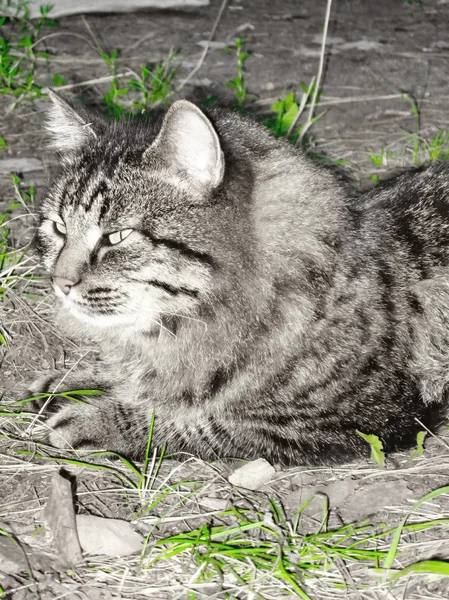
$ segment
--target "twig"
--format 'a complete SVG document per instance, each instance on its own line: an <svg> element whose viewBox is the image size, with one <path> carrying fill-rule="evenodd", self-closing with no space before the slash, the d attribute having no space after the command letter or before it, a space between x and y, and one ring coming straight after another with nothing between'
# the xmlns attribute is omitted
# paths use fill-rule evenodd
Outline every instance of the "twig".
<svg viewBox="0 0 449 600"><path fill-rule="evenodd" d="M57 91L62 91L84 86L89 86L109 81L115 78L122 78L129 75L133 75L133 72L128 72L115 75L106 76L94 79L66 85L62 86L58 86ZM42 93L47 93L49 89L48 87L42 89Z"/></svg>
<svg viewBox="0 0 449 600"><path fill-rule="evenodd" d="M298 140L300 142L312 124L313 119L313 115L315 108L323 71L327 35L332 3L332 0L328 0L327 4L323 34L321 48L319 65L316 80L316 82L307 121L302 130Z"/></svg>
<svg viewBox="0 0 449 600"><path fill-rule="evenodd" d="M99 54L101 55L105 52L104 51L101 45L97 39L93 31L84 15L81 16L82 20L96 47Z"/></svg>
<svg viewBox="0 0 449 600"><path fill-rule="evenodd" d="M347 103L379 101L385 100L400 99L401 97L397 94L390 94L388 95L383 95L379 96L375 95L369 95L353 96L341 98L336 98L330 99L320 102L320 107L325 106L334 106ZM275 96L273 97L265 98L257 101L257 104L261 106L270 105L279 98Z"/></svg>
<svg viewBox="0 0 449 600"><path fill-rule="evenodd" d="M310 93L304 92L303 93L301 100L297 113L288 130L286 135L287 139L289 138L296 125L297 122L303 112ZM315 82L315 77L312 77L312 79L308 89L310 90L313 86Z"/></svg>
<svg viewBox="0 0 449 600"><path fill-rule="evenodd" d="M175 91L175 93L179 93L183 87L187 84L198 71L203 64L209 49L210 44L213 39L219 23L228 2L228 0L222 0L218 13L209 36L202 53L196 65L186 78L183 80Z"/></svg>

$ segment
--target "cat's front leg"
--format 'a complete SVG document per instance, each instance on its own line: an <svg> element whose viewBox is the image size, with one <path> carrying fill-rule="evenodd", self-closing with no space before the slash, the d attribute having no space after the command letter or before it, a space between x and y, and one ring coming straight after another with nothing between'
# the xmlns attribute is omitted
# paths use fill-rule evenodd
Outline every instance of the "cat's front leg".
<svg viewBox="0 0 449 600"><path fill-rule="evenodd" d="M27 397L56 393L53 397L32 401L25 409L36 411L41 411L49 417L46 421L47 433L44 439L54 446L60 448L110 450L135 458L142 457L145 452L152 413L151 408L136 401L137 394L131 381L127 379L127 385L118 389L112 380L115 375L108 369L101 371L102 362L80 370L63 373L55 371L47 373L36 380L29 388L27 393ZM72 390L84 391L97 390L104 393L94 394L70 394ZM60 392L69 392L61 397Z"/></svg>
<svg viewBox="0 0 449 600"><path fill-rule="evenodd" d="M56 447L63 448L114 448L107 445L114 440L116 444L118 436L111 428L109 421L104 415L109 413L107 406L112 404L110 397L108 378L99 372L96 365L77 371L50 371L43 374L28 386L25 397L35 398L24 406L26 410L42 413L48 417L46 421L47 433L44 440ZM88 391L93 393L80 394L73 391Z"/></svg>
<svg viewBox="0 0 449 600"><path fill-rule="evenodd" d="M59 448L104 450L116 452L131 458L140 458L144 455L149 433L152 412L148 409L133 405L131 394L125 403L110 391L101 395L76 395L76 401L65 397L57 397L56 411L52 409L46 422L47 432L45 439L54 447Z"/></svg>

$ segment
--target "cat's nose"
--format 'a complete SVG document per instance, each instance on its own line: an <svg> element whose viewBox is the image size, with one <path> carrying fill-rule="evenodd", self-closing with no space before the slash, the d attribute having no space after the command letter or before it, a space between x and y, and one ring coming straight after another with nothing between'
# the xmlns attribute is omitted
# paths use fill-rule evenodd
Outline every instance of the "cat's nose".
<svg viewBox="0 0 449 600"><path fill-rule="evenodd" d="M70 280L60 277L53 277L53 283L66 295L68 295L72 287L72 286L76 284Z"/></svg>

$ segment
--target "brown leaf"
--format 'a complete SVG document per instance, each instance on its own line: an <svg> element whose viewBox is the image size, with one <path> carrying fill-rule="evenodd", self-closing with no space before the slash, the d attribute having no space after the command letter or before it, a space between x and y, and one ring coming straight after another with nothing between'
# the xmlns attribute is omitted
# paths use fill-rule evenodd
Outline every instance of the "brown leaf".
<svg viewBox="0 0 449 600"><path fill-rule="evenodd" d="M76 528L76 524L71 482L59 473L55 473L52 480L49 497L44 512L44 520L53 537L53 542L59 553L61 561L67 566L74 566L83 561L82 553Z"/></svg>

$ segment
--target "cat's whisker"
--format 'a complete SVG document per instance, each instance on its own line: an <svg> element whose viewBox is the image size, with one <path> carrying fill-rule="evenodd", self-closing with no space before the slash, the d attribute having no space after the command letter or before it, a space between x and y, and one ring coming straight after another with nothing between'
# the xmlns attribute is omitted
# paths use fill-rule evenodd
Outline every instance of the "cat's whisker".
<svg viewBox="0 0 449 600"><path fill-rule="evenodd" d="M189 305L181 306L174 311L170 306L168 311L164 308L168 305L162 300L157 300L158 304L162 307L161 314L168 316L172 316L183 319L189 320L200 323L205 326L205 330L207 330L208 326L206 322L202 319L196 318L190 315L182 314L180 311L187 309L191 309Z"/></svg>
<svg viewBox="0 0 449 600"><path fill-rule="evenodd" d="M161 311L161 314L168 316L176 317L177 318L199 323L203 325L206 331L207 331L208 327L208 325L204 320L187 315L183 314L181 314L177 311ZM182 307L181 309L178 310L182 310Z"/></svg>
<svg viewBox="0 0 449 600"><path fill-rule="evenodd" d="M171 331L163 325L161 319L154 316L156 315L152 314L151 314L144 310L140 307L135 307L134 306L133 311L149 319L151 323L155 323L158 327L159 325L160 330L164 330L170 335L175 338L177 338L176 337L175 333ZM161 314L161 312L157 310L157 314Z"/></svg>

